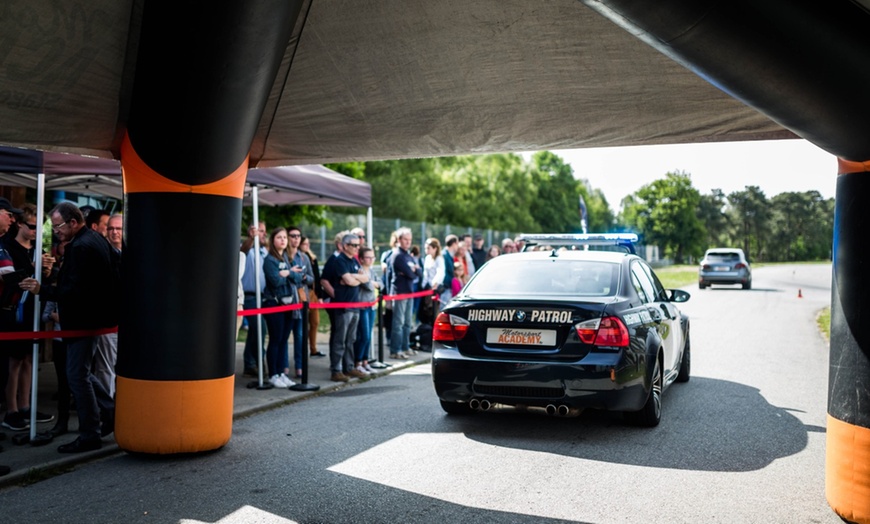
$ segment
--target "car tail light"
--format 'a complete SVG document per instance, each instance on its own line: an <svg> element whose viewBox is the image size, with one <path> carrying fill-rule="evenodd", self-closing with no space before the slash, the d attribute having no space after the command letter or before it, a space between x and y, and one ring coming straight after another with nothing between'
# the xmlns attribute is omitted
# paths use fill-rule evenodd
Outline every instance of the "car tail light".
<svg viewBox="0 0 870 524"><path fill-rule="evenodd" d="M741 269L746 268L746 264L739 262L734 267L734 269Z"/></svg>
<svg viewBox="0 0 870 524"><path fill-rule="evenodd" d="M598 318L585 321L574 326L581 341L588 344L592 344L596 346L621 347L625 347L629 345L629 336L628 331L625 325L618 317L610 317Z"/></svg>
<svg viewBox="0 0 870 524"><path fill-rule="evenodd" d="M432 337L434 341L458 341L463 339L471 325L467 320L457 316L449 314L445 312L440 312L434 323L433 328Z"/></svg>
<svg viewBox="0 0 870 524"><path fill-rule="evenodd" d="M710 271L712 269L710 265L708 264L706 264L702 266L702 269L705 271Z"/></svg>

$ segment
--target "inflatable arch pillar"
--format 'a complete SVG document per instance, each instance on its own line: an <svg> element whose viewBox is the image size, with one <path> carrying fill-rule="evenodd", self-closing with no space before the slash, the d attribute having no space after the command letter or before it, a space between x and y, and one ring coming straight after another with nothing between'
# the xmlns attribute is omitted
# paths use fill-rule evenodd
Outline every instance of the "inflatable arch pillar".
<svg viewBox="0 0 870 524"><path fill-rule="evenodd" d="M840 160L836 194L833 251L833 272L826 459L826 495L829 503L836 513L849 522L870 523L870 408L870 312L867 302L870 291L869 253L867 227L870 222L870 206L865 202L870 190L870 162L851 162Z"/></svg>
<svg viewBox="0 0 870 524"><path fill-rule="evenodd" d="M128 451L161 454L197 452L218 449L229 441L232 428L238 250L243 190L247 172L249 150L300 11L301 0L228 0L205 5L206 11L181 10L171 2L145 2L130 112L121 155L125 192L125 222L124 281L126 300L119 331L115 436L120 447Z"/></svg>

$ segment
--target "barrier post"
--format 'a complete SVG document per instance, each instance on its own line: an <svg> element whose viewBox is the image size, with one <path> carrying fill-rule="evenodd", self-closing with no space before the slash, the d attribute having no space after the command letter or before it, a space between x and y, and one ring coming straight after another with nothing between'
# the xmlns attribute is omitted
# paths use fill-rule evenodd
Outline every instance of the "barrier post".
<svg viewBox="0 0 870 524"><path fill-rule="evenodd" d="M301 337L303 350L302 353L302 373L301 382L295 384L289 387L290 390L299 391L316 391L320 389L319 385L308 383L308 371L309 353L307 344L308 338L308 316L310 308L306 292L306 298L302 303L301 317L302 325L302 335ZM298 345L294 339L294 347Z"/></svg>
<svg viewBox="0 0 870 524"><path fill-rule="evenodd" d="M384 363L384 337L383 326L384 306L383 295L379 293L377 298L378 336L378 361L374 363L370 363L371 367L378 369L382 369L390 367L390 364Z"/></svg>

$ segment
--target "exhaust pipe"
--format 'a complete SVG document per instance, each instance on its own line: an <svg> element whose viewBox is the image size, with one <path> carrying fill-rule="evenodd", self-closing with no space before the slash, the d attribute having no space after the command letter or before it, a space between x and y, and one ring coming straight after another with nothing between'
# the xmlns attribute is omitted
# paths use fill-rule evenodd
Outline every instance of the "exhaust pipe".
<svg viewBox="0 0 870 524"><path fill-rule="evenodd" d="M562 417L567 417L570 412L570 410L568 406L563 404L558 407L558 415Z"/></svg>
<svg viewBox="0 0 870 524"><path fill-rule="evenodd" d="M550 404L546 406L546 411L547 415L554 416L557 414L557 408L554 404Z"/></svg>
<svg viewBox="0 0 870 524"><path fill-rule="evenodd" d="M485 411L489 409L492 405L490 401L486 399L484 399L480 401L480 409L481 411Z"/></svg>
<svg viewBox="0 0 870 524"><path fill-rule="evenodd" d="M480 407L480 401L476 398L472 398L469 402L469 407L474 410L478 410Z"/></svg>

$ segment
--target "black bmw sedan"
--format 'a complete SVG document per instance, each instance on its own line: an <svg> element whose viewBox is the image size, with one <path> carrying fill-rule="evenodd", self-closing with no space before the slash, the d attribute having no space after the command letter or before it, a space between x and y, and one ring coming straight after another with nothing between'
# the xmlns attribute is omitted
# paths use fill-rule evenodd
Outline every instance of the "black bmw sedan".
<svg viewBox="0 0 870 524"><path fill-rule="evenodd" d="M572 235L574 245L500 256L483 265L461 292L438 315L433 328L432 374L436 393L446 413L465 414L499 405L543 409L547 414L566 416L587 408L621 411L629 422L643 426L656 426L661 419L661 395L672 383L689 381L690 371L689 319L674 304L689 300L689 294L681 290L665 290L647 262L632 253L580 249L584 235Z"/></svg>

